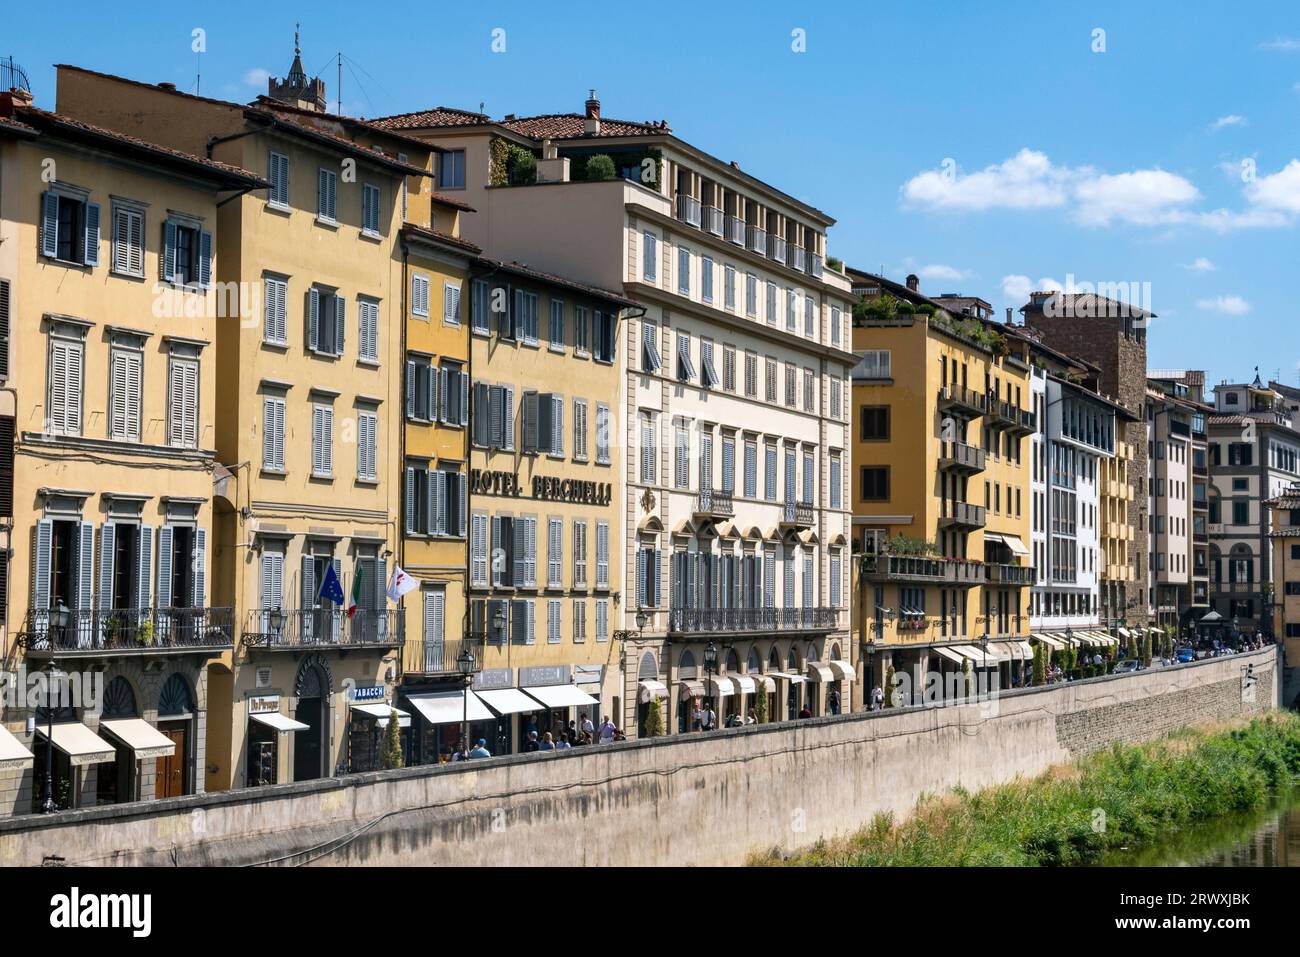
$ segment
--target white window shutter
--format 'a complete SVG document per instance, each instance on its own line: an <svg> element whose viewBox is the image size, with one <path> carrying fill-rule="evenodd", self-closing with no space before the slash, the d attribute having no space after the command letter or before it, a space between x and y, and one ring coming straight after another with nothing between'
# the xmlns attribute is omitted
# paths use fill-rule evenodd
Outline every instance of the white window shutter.
<svg viewBox="0 0 1300 957"><path fill-rule="evenodd" d="M334 354L340 356L344 354L346 314L346 302L345 297L336 294L333 298L335 313L334 319L335 323Z"/></svg>
<svg viewBox="0 0 1300 957"><path fill-rule="evenodd" d="M79 537L76 574L77 580L77 609L92 609L94 569L94 524L82 522L79 527Z"/></svg>
<svg viewBox="0 0 1300 957"><path fill-rule="evenodd" d="M192 603L193 607L200 608L206 607L206 567L207 555L206 538L207 530L202 528L195 528L193 579L194 583Z"/></svg>
<svg viewBox="0 0 1300 957"><path fill-rule="evenodd" d="M503 403L504 407L503 418L503 443L502 448L506 450L514 450L515 423L514 402L515 391L513 386L504 386Z"/></svg>

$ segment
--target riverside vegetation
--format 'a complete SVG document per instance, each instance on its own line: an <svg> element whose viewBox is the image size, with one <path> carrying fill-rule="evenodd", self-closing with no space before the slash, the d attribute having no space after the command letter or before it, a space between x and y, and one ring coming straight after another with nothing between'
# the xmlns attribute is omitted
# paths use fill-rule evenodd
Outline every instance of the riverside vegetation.
<svg viewBox="0 0 1300 957"><path fill-rule="evenodd" d="M1121 745L1050 770L1033 779L1021 779L973 793L958 789L943 797L924 797L910 817L900 822L883 813L851 837L820 842L783 862L775 851L753 863L813 866L1021 866L1084 865L1098 862L1109 850L1146 844L1177 829L1239 811L1262 807L1300 785L1300 716L1283 711L1253 719L1243 726L1217 729L1187 728L1159 740L1134 746Z"/></svg>

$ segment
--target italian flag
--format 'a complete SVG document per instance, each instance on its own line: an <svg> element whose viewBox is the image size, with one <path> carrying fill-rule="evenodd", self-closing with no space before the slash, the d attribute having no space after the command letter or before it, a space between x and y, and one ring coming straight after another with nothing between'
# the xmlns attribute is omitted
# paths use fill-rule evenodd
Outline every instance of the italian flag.
<svg viewBox="0 0 1300 957"><path fill-rule="evenodd" d="M359 596L360 598L364 566L359 565L357 571L352 587L347 609L347 615L350 621L355 614L358 608Z"/></svg>

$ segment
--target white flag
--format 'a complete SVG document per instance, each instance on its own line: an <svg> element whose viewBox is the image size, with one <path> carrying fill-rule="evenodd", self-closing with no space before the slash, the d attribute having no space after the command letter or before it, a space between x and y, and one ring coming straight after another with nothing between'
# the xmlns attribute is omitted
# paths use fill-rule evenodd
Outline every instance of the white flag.
<svg viewBox="0 0 1300 957"><path fill-rule="evenodd" d="M402 596L408 592L417 588L419 584L417 580L408 575L400 566L394 565L393 574L387 589L387 598L396 603L400 603Z"/></svg>

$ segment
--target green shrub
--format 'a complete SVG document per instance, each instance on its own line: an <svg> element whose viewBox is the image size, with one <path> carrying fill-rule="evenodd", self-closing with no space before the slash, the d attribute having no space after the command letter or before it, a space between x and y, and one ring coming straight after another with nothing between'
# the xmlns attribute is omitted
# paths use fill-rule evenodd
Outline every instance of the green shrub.
<svg viewBox="0 0 1300 957"><path fill-rule="evenodd" d="M587 181L603 181L615 179L616 174L615 165L610 157L604 154L596 154L588 158L585 167Z"/></svg>

